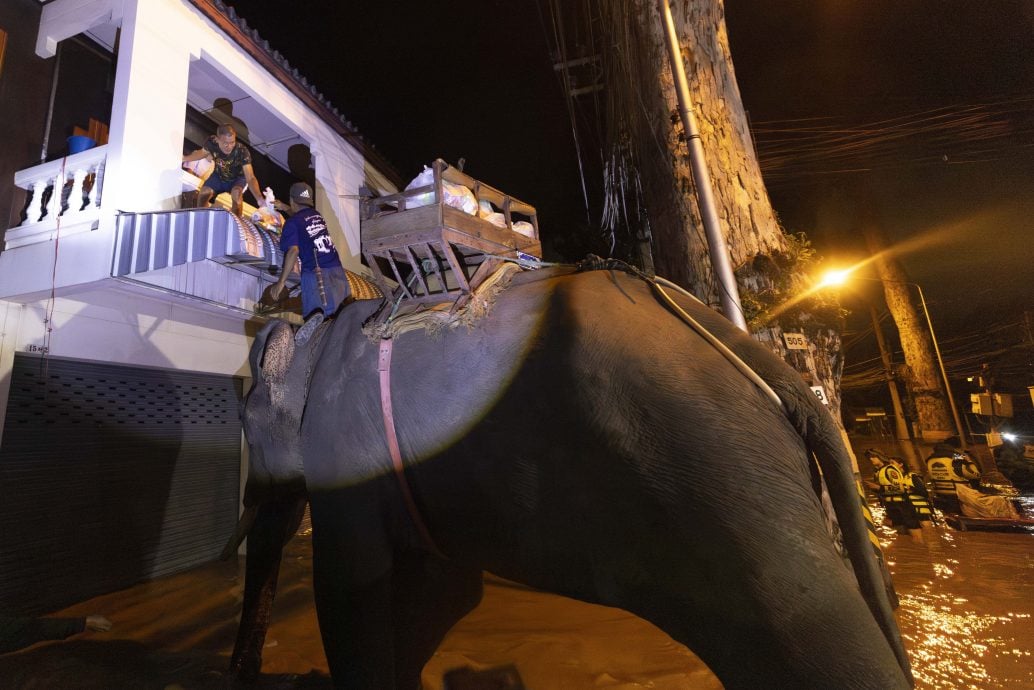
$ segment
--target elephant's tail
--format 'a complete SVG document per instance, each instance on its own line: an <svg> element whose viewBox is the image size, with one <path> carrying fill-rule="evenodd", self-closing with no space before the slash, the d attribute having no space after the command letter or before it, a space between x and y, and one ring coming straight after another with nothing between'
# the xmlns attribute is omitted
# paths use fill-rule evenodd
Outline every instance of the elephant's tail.
<svg viewBox="0 0 1034 690"><path fill-rule="evenodd" d="M861 591L874 617L884 634L909 682L914 685L910 664L893 612L894 606L892 585L884 576L885 568L881 567L882 553L874 533L870 530L865 518L868 507L861 489L850 470L851 462L837 429L825 410L817 410L807 427L805 439L810 449L814 454L822 471L843 537L845 545Z"/></svg>

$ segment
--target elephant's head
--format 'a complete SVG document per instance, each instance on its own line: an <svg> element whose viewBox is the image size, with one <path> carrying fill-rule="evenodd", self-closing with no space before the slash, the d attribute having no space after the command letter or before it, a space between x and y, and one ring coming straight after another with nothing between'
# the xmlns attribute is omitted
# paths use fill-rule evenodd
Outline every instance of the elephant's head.
<svg viewBox="0 0 1034 690"><path fill-rule="evenodd" d="M279 491L284 488L296 489L304 480L299 443L299 431L304 402L304 380L292 375L291 366L295 353L295 345L291 326L284 321L274 320L261 329L254 341L249 357L254 378L253 385L246 398L243 413L244 430L249 442L250 458L250 469L245 503L250 505L259 501L271 491Z"/></svg>

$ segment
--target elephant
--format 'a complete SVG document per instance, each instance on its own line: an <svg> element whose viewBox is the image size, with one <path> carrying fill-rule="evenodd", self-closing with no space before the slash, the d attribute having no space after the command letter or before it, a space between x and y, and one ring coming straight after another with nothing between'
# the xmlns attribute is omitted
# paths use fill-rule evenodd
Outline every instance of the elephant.
<svg viewBox="0 0 1034 690"><path fill-rule="evenodd" d="M481 601L483 571L539 589L628 611L651 622L694 652L728 688L908 688L914 681L893 613L893 591L863 513L865 505L836 422L795 370L712 309L685 295L670 295L654 280L626 271L553 267L517 273L477 322L432 333L416 330L395 335L389 351L362 330L382 305L374 300L349 303L304 345L295 346L289 323L272 320L257 334L250 356L254 380L242 413L251 456L245 502L254 520L248 541L244 611L230 669L243 679L257 675L283 545L297 527L306 499L311 510L315 607L330 672L336 688L419 688L421 670L450 628ZM842 534L843 551L836 549L817 489L821 475ZM395 432L402 465L393 468L389 429ZM385 421L381 382L387 378L391 420Z"/></svg>

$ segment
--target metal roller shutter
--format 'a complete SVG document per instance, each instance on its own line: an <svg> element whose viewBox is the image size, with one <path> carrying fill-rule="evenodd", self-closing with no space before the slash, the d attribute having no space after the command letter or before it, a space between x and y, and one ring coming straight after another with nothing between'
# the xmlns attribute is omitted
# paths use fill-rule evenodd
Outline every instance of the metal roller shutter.
<svg viewBox="0 0 1034 690"><path fill-rule="evenodd" d="M7 614L41 614L152 578L178 572L215 559L234 529L238 509L241 429L239 414L242 386L239 378L216 375L17 355L14 363L7 414L0 453L0 609Z"/></svg>

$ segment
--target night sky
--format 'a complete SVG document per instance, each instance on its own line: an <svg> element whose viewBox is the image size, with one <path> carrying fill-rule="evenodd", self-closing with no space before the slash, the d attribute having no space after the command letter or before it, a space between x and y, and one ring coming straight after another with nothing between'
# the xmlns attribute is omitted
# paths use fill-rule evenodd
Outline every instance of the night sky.
<svg viewBox="0 0 1034 690"><path fill-rule="evenodd" d="M878 218L894 241L919 246L901 257L914 280L922 283L935 320L957 329L974 314L1023 313L1034 283L1034 252L1030 246L1034 214L1034 2L1014 0L975 4L966 0L796 0L792 2L727 2L726 12L734 63L774 206L787 230L807 232L830 263L862 257L855 221L860 203ZM318 88L410 179L437 156L452 162L464 157L468 173L539 207L543 237L563 233L585 215L567 111L549 56L547 36L550 19L545 0L485 0L450 3L312 0L303 3L245 2L229 3Z"/></svg>
<svg viewBox="0 0 1034 690"><path fill-rule="evenodd" d="M858 242L852 242L852 216L857 214L854 200L866 198L893 241L919 245L901 256L912 278L922 284L936 319L961 327L959 316L998 308L1031 308L1034 256L1030 238L1034 232L1034 2L998 1L978 6L963 0L866 1L808 0L788 3L727 3L727 17L733 58L773 203L788 229L806 231L829 259L859 253ZM791 137L784 130L814 127L837 132L812 139Z"/></svg>

